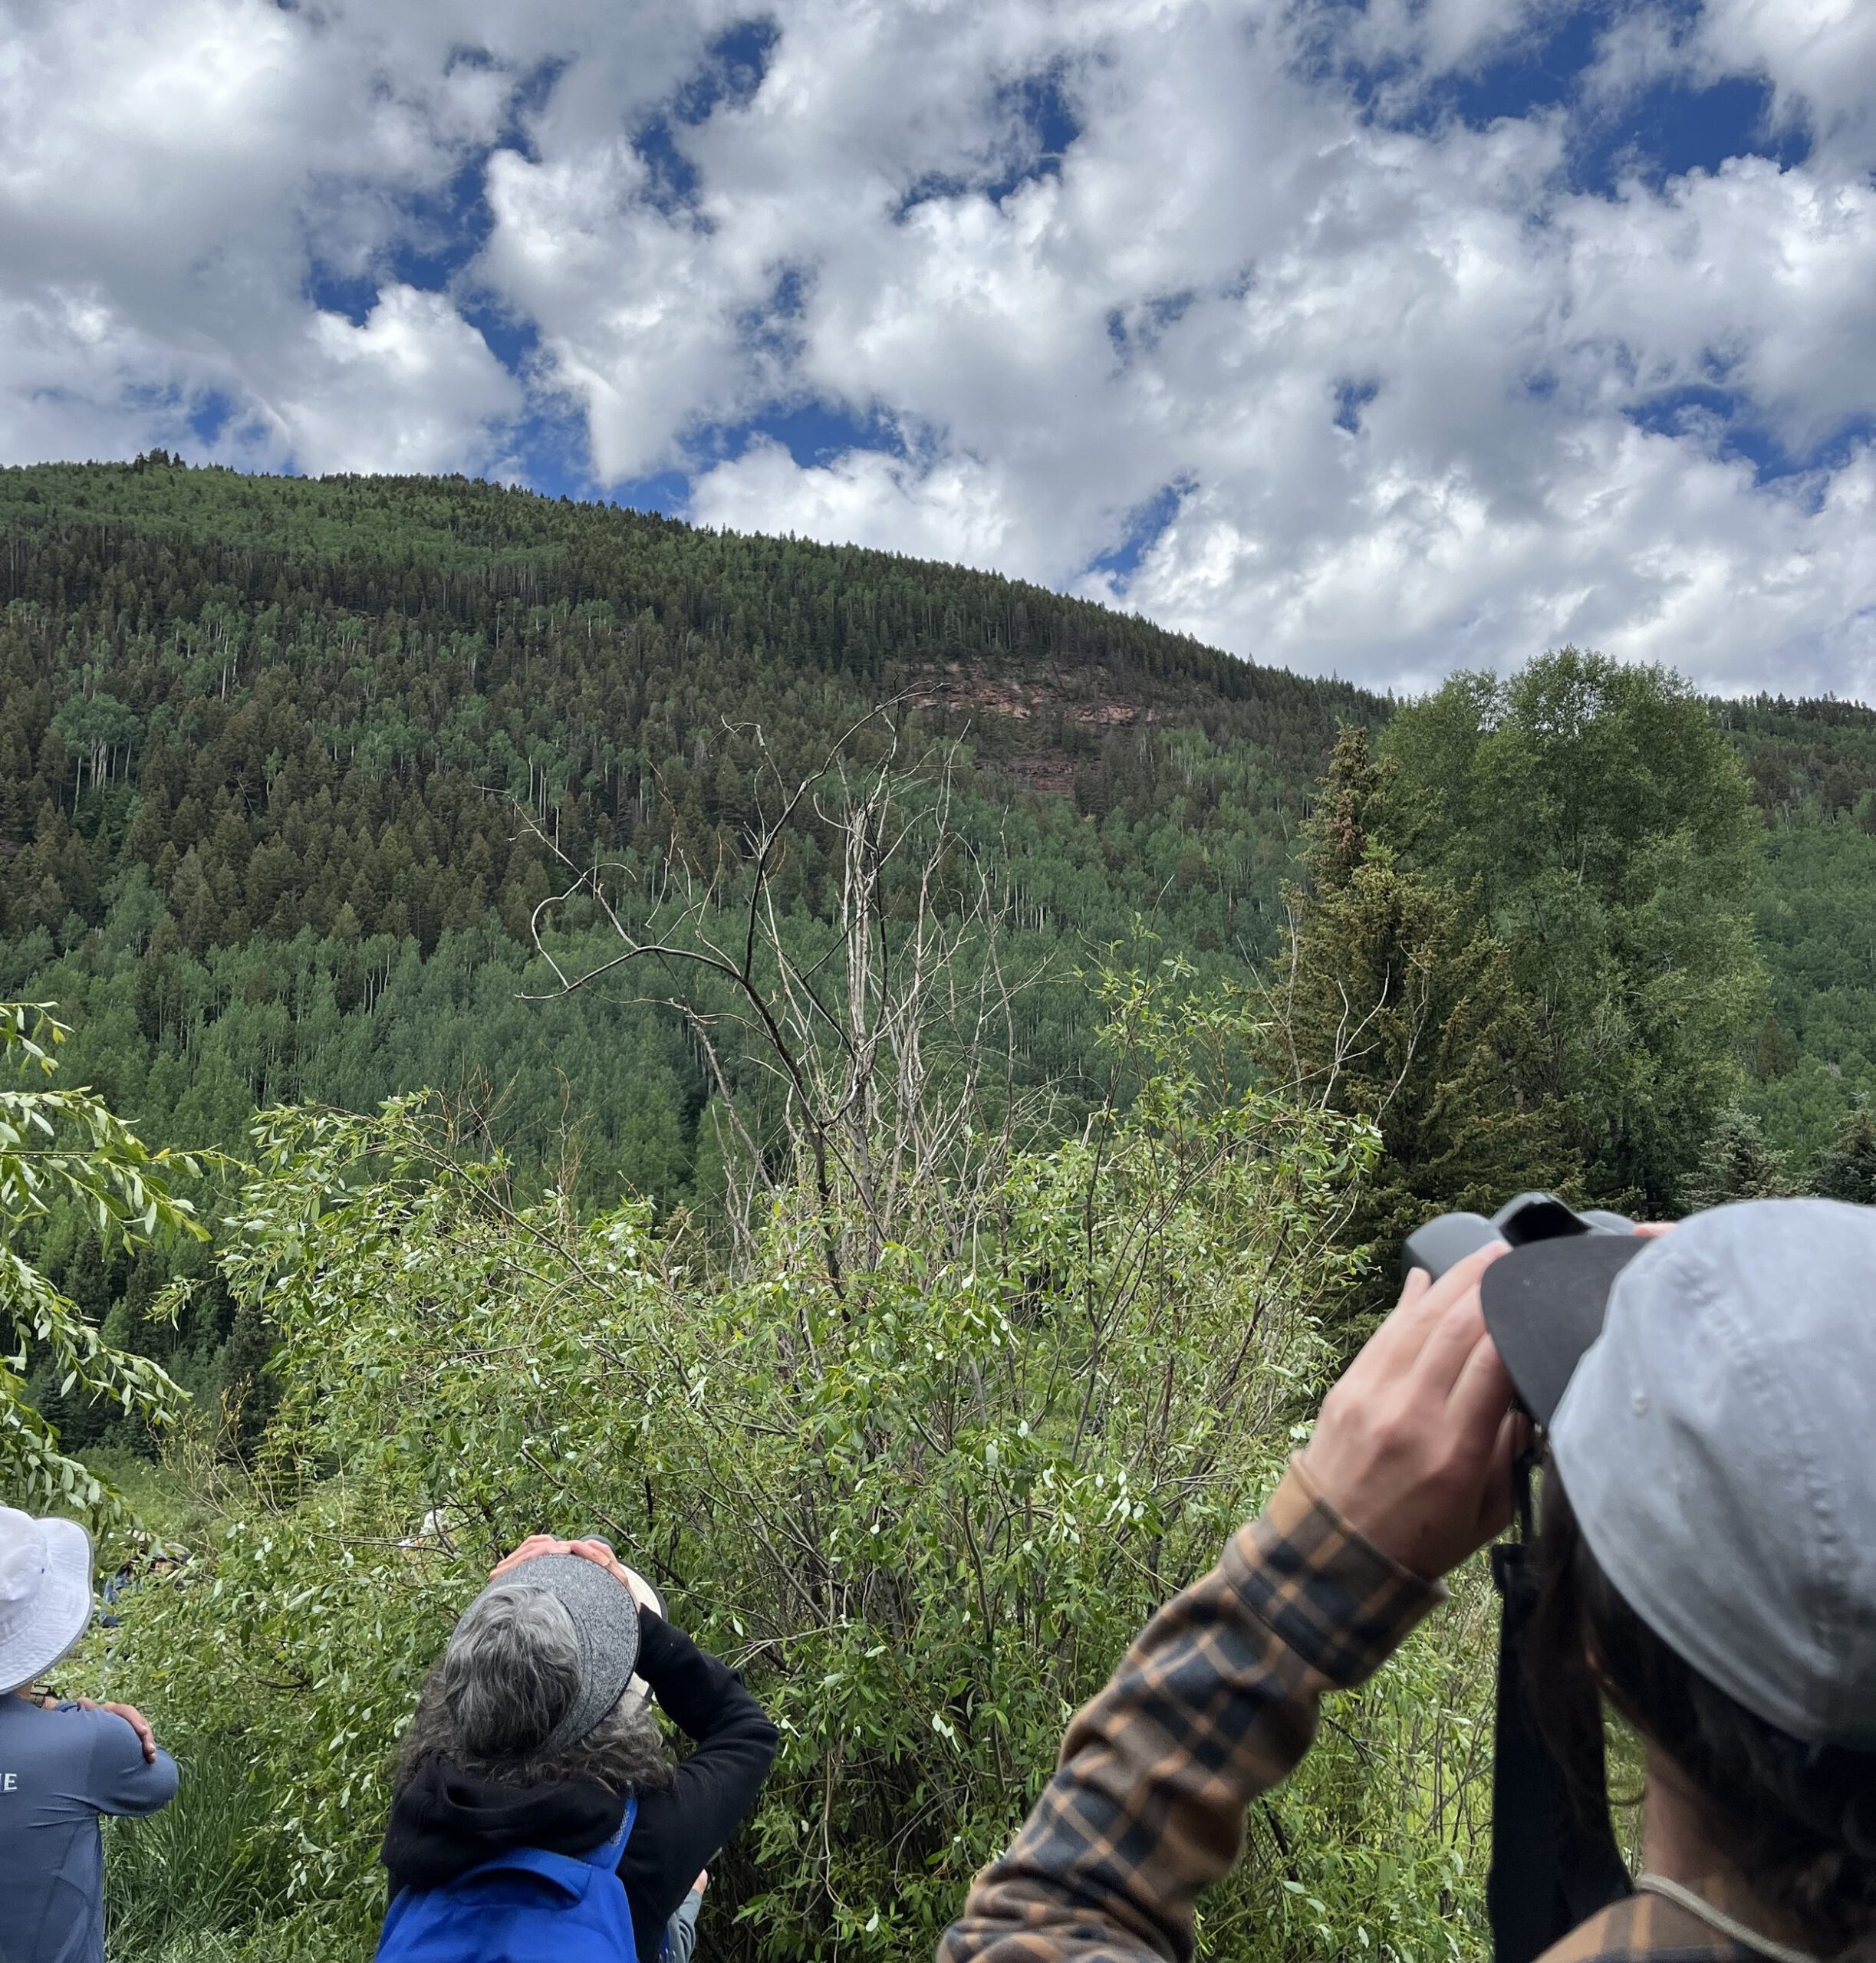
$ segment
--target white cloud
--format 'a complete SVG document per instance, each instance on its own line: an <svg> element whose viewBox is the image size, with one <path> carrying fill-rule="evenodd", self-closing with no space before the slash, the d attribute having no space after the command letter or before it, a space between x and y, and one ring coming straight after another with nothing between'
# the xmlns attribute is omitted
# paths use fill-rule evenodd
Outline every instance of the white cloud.
<svg viewBox="0 0 1876 1963"><path fill-rule="evenodd" d="M1815 166L1844 176L1864 176L1876 159L1876 12L1861 0L1710 0L1702 12L1695 39L1712 72L1758 72L1773 86L1775 114L1782 121L1805 124L1816 143Z"/></svg>
<svg viewBox="0 0 1876 1963"><path fill-rule="evenodd" d="M1585 345L1598 341L1632 356L1639 387L1667 387L1717 379L1744 393L1795 449L1805 449L1876 406L1868 351L1876 338L1876 192L1866 184L1837 184L1751 158L1672 182L1658 197L1633 192L1617 206L1588 199L1572 201L1565 216L1574 242L1569 288Z"/></svg>
<svg viewBox="0 0 1876 1963"><path fill-rule="evenodd" d="M1002 567L1021 556L1025 542L1012 528L1011 486L1005 474L979 460L952 454L923 465L875 451L851 450L829 465L803 468L773 441L757 441L738 460L718 465L702 480L694 515L700 522L733 529L794 532L830 542L861 543L917 557L946 558L983 567Z"/></svg>
<svg viewBox="0 0 1876 1963"><path fill-rule="evenodd" d="M681 468L699 519L961 559L1113 599L1258 657L1412 686L1460 661L1506 662L1568 637L1675 664L1713 683L1876 689L1876 562L1869 544L1876 199L1868 186L1876 18L1849 0L1710 0L1699 18L1631 9L1605 38L1577 108L1510 116L1486 129L1417 112L1441 77L1478 75L1558 18L1534 0L1372 0L1366 8L1242 0L776 0L761 87L691 93L713 39L746 18L728 0L331 0L318 14L239 0L0 0L0 455L99 453L186 439L190 409L217 395L232 405L222 455L307 469L481 469L506 455L526 407L571 405L604 484ZM1815 139L1799 168L1748 159L1597 198L1569 187L1572 147L1664 78L1700 86L1731 74L1762 77L1778 122ZM769 439L719 440L762 413L813 404L848 422L850 437L804 463ZM535 330L522 380L505 376L468 317L485 304ZM1733 446L1739 431L1815 467L1763 483ZM1127 576L1102 569L1149 510L1170 519ZM439 240L473 221L487 235L445 276L433 270ZM357 321L314 293L314 267L355 282ZM1066 155L1045 158L1038 108L1073 119Z"/></svg>
<svg viewBox="0 0 1876 1963"><path fill-rule="evenodd" d="M286 386L265 405L281 432L285 448L311 472L378 470L417 474L449 470L463 461L482 466L491 461L492 439L482 433L522 409L522 390L444 296L396 284L386 288L364 321L355 327L345 317L323 311L309 324L304 347L285 363Z"/></svg>

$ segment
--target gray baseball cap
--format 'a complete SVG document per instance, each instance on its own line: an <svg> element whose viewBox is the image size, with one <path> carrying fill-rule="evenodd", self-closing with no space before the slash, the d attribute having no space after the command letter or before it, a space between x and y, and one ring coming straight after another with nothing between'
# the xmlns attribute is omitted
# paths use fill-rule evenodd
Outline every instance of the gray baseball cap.
<svg viewBox="0 0 1876 1963"><path fill-rule="evenodd" d="M1814 1199L1746 1202L1697 1215L1657 1239L1586 1236L1527 1245L1488 1269L1481 1289L1488 1326L1523 1403L1549 1431L1552 1458L1591 1551L1623 1599L1676 1653L1750 1711L1808 1744L1876 1748L1876 1456L1870 1432L1876 1396L1876 1209Z"/></svg>
<svg viewBox="0 0 1876 1963"><path fill-rule="evenodd" d="M550 1733L541 1749L545 1753L563 1750L581 1741L607 1715L633 1681L640 1642L639 1601L633 1590L598 1563L577 1554L545 1554L531 1557L488 1585L464 1612L464 1619L492 1592L518 1588L539 1588L553 1595L567 1610L572 1623L579 1657L580 1685L574 1703Z"/></svg>

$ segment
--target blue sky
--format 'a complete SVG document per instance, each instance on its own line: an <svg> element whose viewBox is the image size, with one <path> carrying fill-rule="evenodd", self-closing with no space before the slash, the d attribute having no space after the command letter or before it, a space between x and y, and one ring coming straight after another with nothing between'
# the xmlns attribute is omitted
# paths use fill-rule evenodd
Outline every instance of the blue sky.
<svg viewBox="0 0 1876 1963"><path fill-rule="evenodd" d="M1462 663L1502 666L1566 640L1675 665L1710 686L1875 692L1876 10L1849 0L778 0L774 6L572 0L0 0L0 460L128 455L154 443L252 469L476 472L742 528L792 531L985 565L1125 606L1257 658L1412 689Z"/></svg>

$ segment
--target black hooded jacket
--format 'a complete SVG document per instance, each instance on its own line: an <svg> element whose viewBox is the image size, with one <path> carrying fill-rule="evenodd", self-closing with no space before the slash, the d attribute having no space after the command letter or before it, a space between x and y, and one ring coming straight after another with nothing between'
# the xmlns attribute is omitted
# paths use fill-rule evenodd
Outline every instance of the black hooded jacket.
<svg viewBox="0 0 1876 1963"><path fill-rule="evenodd" d="M640 1959L654 1963L666 1925L700 1870L709 1865L754 1804L776 1752L779 1734L736 1673L652 1610L640 1607L640 1645L636 1665L664 1711L696 1744L666 1788L640 1794L636 1821L619 1864ZM534 1789L512 1787L462 1774L446 1757L426 1759L393 1804L381 1853L393 1891L440 1886L479 1863L518 1846L573 1855L591 1852L618 1829L624 1799L596 1781L576 1781Z"/></svg>

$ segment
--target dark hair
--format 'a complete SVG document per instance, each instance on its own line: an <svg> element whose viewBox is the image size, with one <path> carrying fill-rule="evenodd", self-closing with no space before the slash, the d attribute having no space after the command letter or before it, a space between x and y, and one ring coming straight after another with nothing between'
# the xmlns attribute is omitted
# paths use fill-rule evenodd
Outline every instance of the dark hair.
<svg viewBox="0 0 1876 1963"><path fill-rule="evenodd" d="M1856 1963L1876 1957L1876 1753L1804 1744L1747 1710L1680 1658L1618 1594L1591 1554L1555 1472L1545 1475L1539 1551L1539 1590L1525 1652L1530 1695L1546 1735L1580 1802L1598 1803L1602 1793L1600 1703L1591 1694L1591 1657L1611 1704L1681 1771L1703 1804L1708 1836L1770 1909L1788 1919L1818 1956Z"/></svg>

